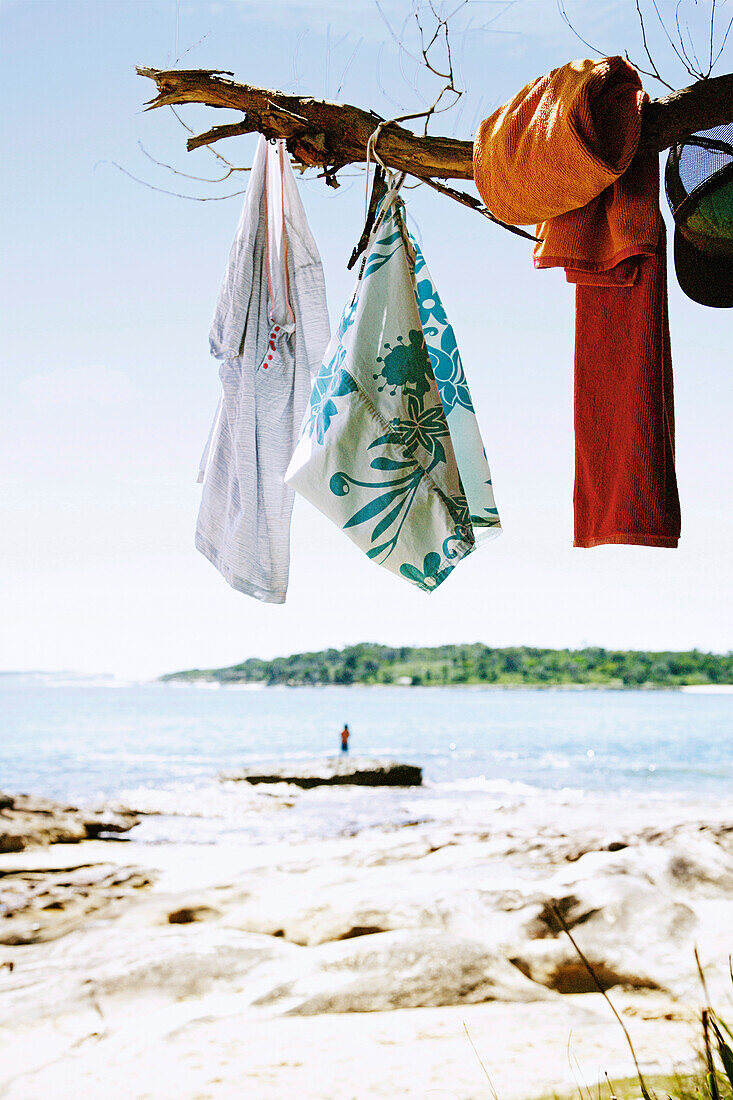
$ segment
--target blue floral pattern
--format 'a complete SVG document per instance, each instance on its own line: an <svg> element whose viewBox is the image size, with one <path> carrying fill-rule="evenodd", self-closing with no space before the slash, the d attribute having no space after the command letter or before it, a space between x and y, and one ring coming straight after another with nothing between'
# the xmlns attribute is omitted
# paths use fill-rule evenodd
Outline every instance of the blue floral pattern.
<svg viewBox="0 0 733 1100"><path fill-rule="evenodd" d="M300 439L286 479L335 521L369 557L428 592L439 586L461 558L474 549L478 535L500 531L489 471L455 337L419 247L406 228L403 205L392 190L384 200L353 297L345 310L314 384ZM415 562L415 547L425 547Z"/></svg>
<svg viewBox="0 0 733 1100"><path fill-rule="evenodd" d="M430 277L417 281L415 292L419 314L425 335L429 355L444 408L448 411L458 403L472 413L473 406L454 332L448 321L444 308ZM419 250L417 243L413 241L415 249ZM425 268L424 259L421 266Z"/></svg>
<svg viewBox="0 0 733 1100"><path fill-rule="evenodd" d="M347 350L341 344L336 349L331 359L324 364L315 380L311 394L310 404L306 414L304 429L314 435L320 445L324 445L326 434L338 410L334 399L348 395L356 390L356 382L343 365Z"/></svg>

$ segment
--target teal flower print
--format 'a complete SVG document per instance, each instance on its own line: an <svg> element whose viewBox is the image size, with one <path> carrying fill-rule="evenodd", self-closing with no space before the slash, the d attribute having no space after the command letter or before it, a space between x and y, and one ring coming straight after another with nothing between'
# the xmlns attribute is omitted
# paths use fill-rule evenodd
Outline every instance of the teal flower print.
<svg viewBox="0 0 733 1100"><path fill-rule="evenodd" d="M372 469L387 472L386 480L360 480L342 471L335 473L329 481L331 492L338 496L347 496L353 486L378 490L378 494L355 512L343 526L344 530L372 521L377 520L371 532L370 540L373 545L367 552L368 557L386 560L394 550L424 474L423 469L414 461L410 459L399 461L380 456L373 459L370 465ZM386 541L379 542L386 535Z"/></svg>
<svg viewBox="0 0 733 1100"><path fill-rule="evenodd" d="M372 376L376 379L383 378L385 383L378 388L380 392L390 386L393 397L399 387L408 393L413 392L422 405L422 400L430 388L429 374L430 370L430 361L422 330L411 330L408 335L408 343L404 344L402 335L397 337L398 341L394 346L385 341L384 347L388 353L383 357L378 355L376 363L383 363L382 369Z"/></svg>
<svg viewBox="0 0 733 1100"><path fill-rule="evenodd" d="M316 438L319 444L323 445L332 420L337 415L338 409L333 399L337 397L343 397L357 389L355 379L341 366L347 352L343 345L339 344L331 360L323 364L313 385L307 419L303 430Z"/></svg>
<svg viewBox="0 0 733 1100"><path fill-rule="evenodd" d="M437 321L442 326L447 326L449 322L443 305L430 279L424 279L417 283L416 295L420 319L423 326L430 325L433 320Z"/></svg>
<svg viewBox="0 0 733 1100"><path fill-rule="evenodd" d="M467 499L464 494L459 494L446 499L446 504L456 524L454 535L462 540L469 541L473 541L473 535L471 529L471 517ZM448 554L449 557L453 555Z"/></svg>
<svg viewBox="0 0 733 1100"><path fill-rule="evenodd" d="M400 568L400 573L405 577L426 591L430 591L436 588L453 570L454 566L448 566L441 569L441 555L433 551L425 555L422 570L411 564L403 564Z"/></svg>
<svg viewBox="0 0 733 1100"><path fill-rule="evenodd" d="M405 247L401 229L397 226L392 232L380 238L376 241L372 251L366 261L362 276L364 282L389 261L398 252Z"/></svg>
<svg viewBox="0 0 733 1100"><path fill-rule="evenodd" d="M371 443L369 449L386 444L391 444L402 447L407 455L411 455L418 445L432 458L428 469L429 473L437 464L446 462L446 452L440 440L448 436L449 432L442 406L432 406L423 411L416 398L410 395L407 402L409 416L403 419L395 418L390 422L389 430Z"/></svg>
<svg viewBox="0 0 733 1100"><path fill-rule="evenodd" d="M341 341L347 330L354 323L358 304L358 297L355 292L350 302L343 311L337 332L337 339Z"/></svg>
<svg viewBox="0 0 733 1100"><path fill-rule="evenodd" d="M474 411L463 367L453 329L448 320L445 309L431 278L425 278L416 283L415 295L421 323L427 340L427 349L442 403L447 413L456 405L460 405L469 411ZM419 246L413 241L418 256L422 258Z"/></svg>

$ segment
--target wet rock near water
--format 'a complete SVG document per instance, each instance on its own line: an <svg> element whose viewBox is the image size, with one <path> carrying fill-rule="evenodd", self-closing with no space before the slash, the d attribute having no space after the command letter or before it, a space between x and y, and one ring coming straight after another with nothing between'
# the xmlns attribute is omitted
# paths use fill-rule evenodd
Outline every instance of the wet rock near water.
<svg viewBox="0 0 733 1100"><path fill-rule="evenodd" d="M0 852L18 852L32 846L45 846L58 843L78 843L87 839L103 839L107 836L124 834L140 822L137 816L122 808L108 811L84 809L30 795L11 795L0 792Z"/></svg>
<svg viewBox="0 0 733 1100"><path fill-rule="evenodd" d="M18 946L55 940L78 928L84 920L106 908L112 903L125 901L142 889L151 885L155 876L141 868L103 863L92 863L66 867L48 867L38 866L0 870L0 945Z"/></svg>
<svg viewBox="0 0 733 1100"><path fill-rule="evenodd" d="M422 785L422 769L416 765L366 758L335 758L304 763L286 763L268 768L248 768L222 774L220 778L226 781L246 782L252 785L282 783L290 784L306 789L324 785L349 785L375 787L413 787Z"/></svg>
<svg viewBox="0 0 733 1100"><path fill-rule="evenodd" d="M117 837L138 825L139 817L122 807L107 809L85 809L30 795L13 795L2 793L0 797L0 853L7 854L8 862L0 868L0 945L19 946L55 940L77 929L85 920L116 902L122 902L153 882L155 876L137 867L120 865L100 860L98 850L88 859L61 861L57 858L46 858L39 850L58 844L68 845ZM18 862L18 854L27 852L29 857L21 856L23 863Z"/></svg>

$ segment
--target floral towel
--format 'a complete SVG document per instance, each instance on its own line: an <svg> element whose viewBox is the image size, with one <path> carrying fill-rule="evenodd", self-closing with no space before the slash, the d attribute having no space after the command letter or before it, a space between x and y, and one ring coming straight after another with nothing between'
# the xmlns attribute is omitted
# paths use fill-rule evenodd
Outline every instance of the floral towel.
<svg viewBox="0 0 733 1100"><path fill-rule="evenodd" d="M373 560L427 591L435 589L479 540L501 532L488 465L454 335L420 249L406 228L404 206L393 185L384 197L356 287L316 378L299 440L285 477L288 483L334 521Z"/></svg>

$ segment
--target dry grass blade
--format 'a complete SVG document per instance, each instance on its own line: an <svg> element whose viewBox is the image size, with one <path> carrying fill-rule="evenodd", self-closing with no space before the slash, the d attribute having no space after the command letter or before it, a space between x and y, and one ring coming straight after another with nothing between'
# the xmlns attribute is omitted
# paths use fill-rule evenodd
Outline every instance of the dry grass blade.
<svg viewBox="0 0 733 1100"><path fill-rule="evenodd" d="M709 1009L705 1008L702 1012L702 1022L705 1056L708 1070L706 1079L711 1098L711 1100L720 1100L720 1096L709 1034L709 1022L710 1016Z"/></svg>
<svg viewBox="0 0 733 1100"><path fill-rule="evenodd" d="M640 1068L634 1047L629 1033L622 1019L599 980L592 966L580 948L573 936L563 916L557 907L553 905L552 910L559 924L568 937L583 965L586 969L597 989L606 1001L618 1022L625 1036L632 1057L644 1100L654 1100L648 1090Z"/></svg>
<svg viewBox="0 0 733 1100"><path fill-rule="evenodd" d="M733 1053L723 1034L716 1018L712 1014L709 1020L710 1026L715 1036L718 1048L718 1051L726 1076L731 1087L733 1090Z"/></svg>
<svg viewBox="0 0 733 1100"><path fill-rule="evenodd" d="M694 956L704 995L706 1004L706 1007L710 1008L710 998L704 973L699 956L697 945L694 948Z"/></svg>
<svg viewBox="0 0 733 1100"><path fill-rule="evenodd" d="M465 1020L464 1019L463 1025L466 1035L480 1065L485 1075L492 1095L495 1100L499 1100L499 1098L487 1069L474 1043Z"/></svg>

